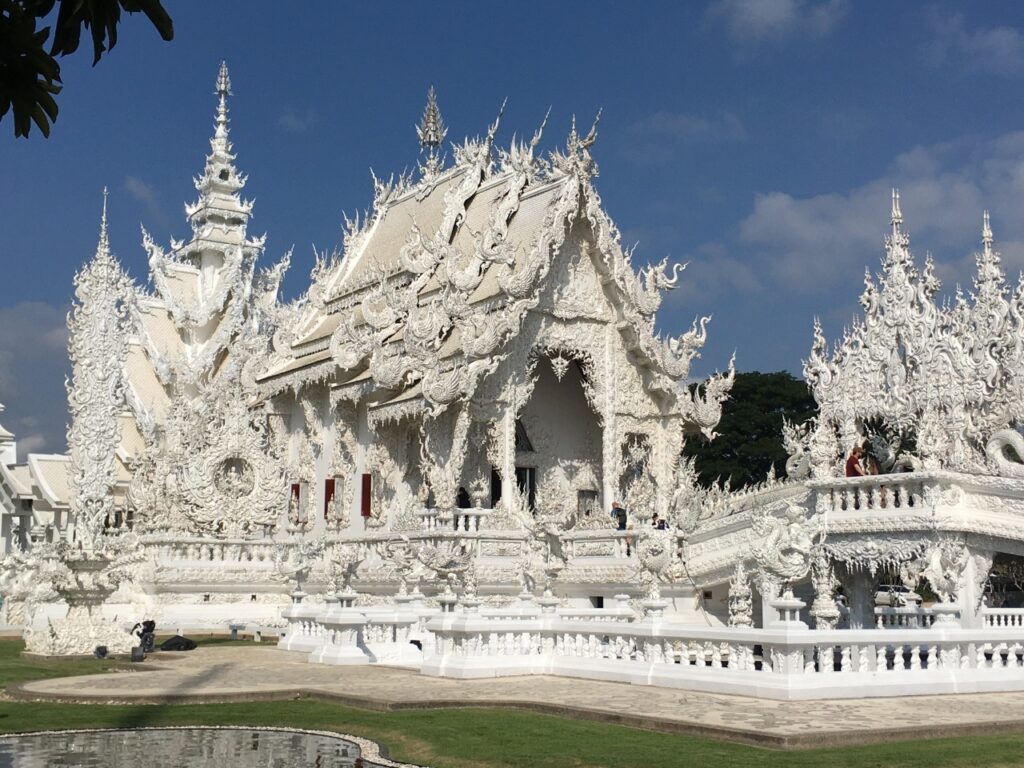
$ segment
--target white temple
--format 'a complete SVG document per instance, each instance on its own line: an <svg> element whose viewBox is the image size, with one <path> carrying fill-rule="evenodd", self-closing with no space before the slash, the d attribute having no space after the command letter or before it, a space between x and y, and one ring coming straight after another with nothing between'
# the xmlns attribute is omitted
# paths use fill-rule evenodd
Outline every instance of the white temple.
<svg viewBox="0 0 1024 768"><path fill-rule="evenodd" d="M865 277L864 315L831 350L818 325L805 373L820 409L815 421L786 427L787 476L741 492L700 488L681 447L699 432L711 439L733 380L733 365L691 390L689 365L705 343L707 317L676 338L654 332L661 295L681 279L679 266L636 269L594 187L596 124L583 136L573 126L563 150L540 156L541 126L527 143L494 146L501 113L483 137L454 146L451 166L441 158L446 129L432 89L418 131L421 154L417 176L375 182L372 211L348 223L343 251L318 261L305 296L285 305L276 294L288 260L260 269L263 241L246 234L251 211L229 141L227 68L218 74L215 133L188 217L192 237L165 250L143 232L152 291L132 283L109 252L105 210L97 254L76 279L78 302L71 318L70 457L30 456L27 466L14 465L8 433L0 432L4 559L0 578L9 624L25 624L31 650L71 652L69 626L92 642L144 617L183 631L246 626L283 634L280 645L322 663L399 663L430 674L468 677L542 672L788 698L1024 688L1024 609L1001 605L1024 572L1024 411L1024 284L1007 286L986 213L973 291L939 304L932 264L914 265L896 192L881 274ZM925 605L878 605L879 584L928 589ZM875 474L843 477L852 448L865 445ZM610 515L615 501L629 510L625 530Z"/></svg>

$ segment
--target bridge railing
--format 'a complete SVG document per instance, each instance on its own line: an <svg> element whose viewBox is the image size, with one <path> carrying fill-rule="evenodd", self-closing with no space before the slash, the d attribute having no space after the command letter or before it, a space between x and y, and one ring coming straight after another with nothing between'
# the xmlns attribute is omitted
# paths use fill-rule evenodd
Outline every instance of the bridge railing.
<svg viewBox="0 0 1024 768"><path fill-rule="evenodd" d="M549 674L785 699L841 698L995 690L1024 690L1024 628L967 630L961 628L842 630L710 628L676 625L656 618L633 623L585 621L549 615L514 621L498 621L480 616L451 614L433 619L427 626L435 635L436 653L424 659L422 670L426 674L464 678L502 675Z"/></svg>
<svg viewBox="0 0 1024 768"><path fill-rule="evenodd" d="M981 612L984 626L996 628L1020 628L1024 627L1024 608L996 608L982 607Z"/></svg>
<svg viewBox="0 0 1024 768"><path fill-rule="evenodd" d="M869 511L878 510L908 511L914 509L924 511L924 493L927 484L939 481L916 473L894 473L880 475L812 481L807 484L817 493L816 508L819 512Z"/></svg>
<svg viewBox="0 0 1024 768"><path fill-rule="evenodd" d="M874 610L876 625L877 629L914 629L929 628L934 625L936 617L930 609L919 606L889 607L885 606L876 606Z"/></svg>

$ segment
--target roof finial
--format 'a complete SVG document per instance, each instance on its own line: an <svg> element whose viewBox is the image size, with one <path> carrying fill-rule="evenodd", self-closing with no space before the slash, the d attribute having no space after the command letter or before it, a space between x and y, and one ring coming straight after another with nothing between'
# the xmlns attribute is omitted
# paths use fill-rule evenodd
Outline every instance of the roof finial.
<svg viewBox="0 0 1024 768"><path fill-rule="evenodd" d="M894 235L899 234L901 225L903 221L900 205L900 194L898 189L894 187L892 190L892 198L891 221Z"/></svg>
<svg viewBox="0 0 1024 768"><path fill-rule="evenodd" d="M447 130L438 107L435 88L432 84L428 90L427 103L423 115L419 124L416 128L421 150L427 152L427 159L420 169L422 176L432 176L440 170L439 150L447 134Z"/></svg>
<svg viewBox="0 0 1024 768"><path fill-rule="evenodd" d="M216 123L217 124L216 133L216 138L226 138L228 121L227 112L227 96L232 95L230 78L226 62L222 61L217 78L215 94L219 96L219 100Z"/></svg>
<svg viewBox="0 0 1024 768"><path fill-rule="evenodd" d="M487 132L486 141L488 148L492 146L504 112L507 105L507 98L506 96L500 107L494 123L490 125Z"/></svg>
<svg viewBox="0 0 1024 768"><path fill-rule="evenodd" d="M97 251L105 254L109 252L108 219L107 213L108 189L105 185L103 191L103 202L101 218L99 242Z"/></svg>
<svg viewBox="0 0 1024 768"><path fill-rule="evenodd" d="M551 113L551 108L550 105L538 129L534 133L529 145L532 151L536 148L542 137L545 128Z"/></svg>
<svg viewBox="0 0 1024 768"><path fill-rule="evenodd" d="M986 209L983 214L982 242L985 253L987 254L991 252L994 241L994 236L990 224L990 218L989 213Z"/></svg>

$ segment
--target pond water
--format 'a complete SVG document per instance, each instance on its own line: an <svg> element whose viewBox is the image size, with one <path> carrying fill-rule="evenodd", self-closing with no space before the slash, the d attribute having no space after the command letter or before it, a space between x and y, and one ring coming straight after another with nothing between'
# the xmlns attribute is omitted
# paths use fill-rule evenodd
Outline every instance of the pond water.
<svg viewBox="0 0 1024 768"><path fill-rule="evenodd" d="M0 737L0 768L296 768L308 766L318 768L381 768L396 765L385 760L378 762L363 757L361 747L354 741L326 734L295 731L243 728L145 728L126 730L58 732Z"/></svg>

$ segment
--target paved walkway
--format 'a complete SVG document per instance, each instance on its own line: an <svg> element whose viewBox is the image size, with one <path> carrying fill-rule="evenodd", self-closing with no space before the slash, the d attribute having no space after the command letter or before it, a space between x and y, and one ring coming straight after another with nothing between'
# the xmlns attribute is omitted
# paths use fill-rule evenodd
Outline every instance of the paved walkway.
<svg viewBox="0 0 1024 768"><path fill-rule="evenodd" d="M19 698L98 702L174 703L273 698L308 695L372 709L393 709L476 705L507 706L675 732L689 733L778 747L799 748L913 738L1024 731L1024 693L977 694L810 702L776 701L547 676L514 677L466 681L427 677L408 670L375 666L343 667L308 664L304 655L266 647L206 647L187 654L155 654L135 671L36 681L9 688L8 694Z"/></svg>

